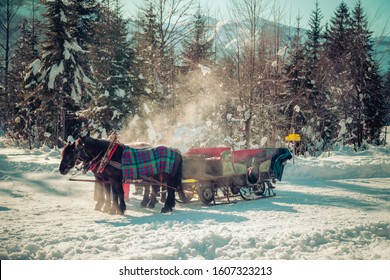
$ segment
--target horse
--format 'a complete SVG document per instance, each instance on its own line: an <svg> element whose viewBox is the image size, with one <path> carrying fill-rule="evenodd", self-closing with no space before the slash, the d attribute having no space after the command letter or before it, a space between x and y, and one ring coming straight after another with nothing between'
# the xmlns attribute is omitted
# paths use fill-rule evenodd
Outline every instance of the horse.
<svg viewBox="0 0 390 280"><path fill-rule="evenodd" d="M160 184L143 185L145 186L141 187L139 187L144 189L143 194L143 198L140 204L142 208L148 208L152 209L155 208L155 204L157 203L157 194L160 193L160 189L167 189L164 187L160 188L161 183L162 179L160 177L159 180ZM128 145L128 146L136 148L150 148L153 146L149 143L143 142L133 142L129 144ZM161 202L165 203L166 199L166 193L162 191L161 196ZM134 187L138 188L137 185ZM155 180L158 178L154 178Z"/></svg>
<svg viewBox="0 0 390 280"><path fill-rule="evenodd" d="M78 161L83 162L84 169L89 169L93 172L98 184L103 184L104 194L105 194L104 207L101 197L99 197L95 209L100 210L103 206L103 211L107 211L111 214L123 214L126 209L122 184L124 178L121 166L122 156L126 147L122 144L118 144L112 154L110 159L105 167L101 169L100 164L110 146L111 142L104 140L95 139L89 136L84 136L79 138L73 143L68 143L64 148L62 152L62 159L60 164L59 171L62 175L66 175L76 164ZM160 179L168 186L168 196L161 211L163 213L171 212L175 206L175 190L181 187L182 165L182 156L177 150L171 172L156 172L152 177L156 180ZM113 200L111 205L110 193L112 189Z"/></svg>

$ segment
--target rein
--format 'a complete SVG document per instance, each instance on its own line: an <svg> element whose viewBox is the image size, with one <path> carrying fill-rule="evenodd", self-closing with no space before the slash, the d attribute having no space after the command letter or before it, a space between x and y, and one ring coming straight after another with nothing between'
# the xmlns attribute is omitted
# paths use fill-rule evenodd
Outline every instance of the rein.
<svg viewBox="0 0 390 280"><path fill-rule="evenodd" d="M89 161L88 162L84 162L83 168L83 172L84 174L88 171L93 171L100 162L102 160L97 160L101 155L103 153L103 149L97 156L93 158ZM85 150L84 152L86 153Z"/></svg>

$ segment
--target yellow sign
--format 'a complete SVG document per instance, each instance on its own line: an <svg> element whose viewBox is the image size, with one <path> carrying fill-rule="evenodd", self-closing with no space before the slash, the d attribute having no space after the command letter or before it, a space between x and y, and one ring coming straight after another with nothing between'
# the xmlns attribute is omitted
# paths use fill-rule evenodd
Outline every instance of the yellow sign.
<svg viewBox="0 0 390 280"><path fill-rule="evenodd" d="M286 138L285 136L285 140L288 141L301 141L301 138L299 134L289 134Z"/></svg>

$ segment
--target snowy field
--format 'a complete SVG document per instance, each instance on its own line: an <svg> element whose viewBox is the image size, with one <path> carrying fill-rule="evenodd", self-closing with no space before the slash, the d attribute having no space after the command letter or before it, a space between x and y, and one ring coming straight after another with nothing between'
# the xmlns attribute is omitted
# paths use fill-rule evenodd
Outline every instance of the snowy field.
<svg viewBox="0 0 390 280"><path fill-rule="evenodd" d="M247 202L238 198L236 203L207 207L198 202L177 205L173 213L160 214L161 204L154 210L139 208L141 196L131 195L127 205L128 209L124 216L116 216L94 211L93 190L92 183L68 181L69 176L59 175L60 151L44 149L28 151L4 144L4 139L0 139L0 260L32 259L91 260L151 259L156 260L238 260L242 259L293 260L341 259L390 260L390 148L371 148L365 152L354 153L347 149L325 154L317 158L296 158L287 164L283 181L276 184L276 197Z"/></svg>

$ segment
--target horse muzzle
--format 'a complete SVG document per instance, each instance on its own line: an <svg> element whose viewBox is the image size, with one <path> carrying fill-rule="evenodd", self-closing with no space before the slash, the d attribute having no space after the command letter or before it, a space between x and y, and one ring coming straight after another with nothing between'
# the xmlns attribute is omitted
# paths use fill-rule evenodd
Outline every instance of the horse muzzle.
<svg viewBox="0 0 390 280"><path fill-rule="evenodd" d="M71 167L67 165L68 166L64 166L60 165L59 170L60 174L64 175L68 174L69 170L70 172Z"/></svg>
<svg viewBox="0 0 390 280"><path fill-rule="evenodd" d="M65 175L69 172L69 169L62 169L60 168L59 170L60 174Z"/></svg>

